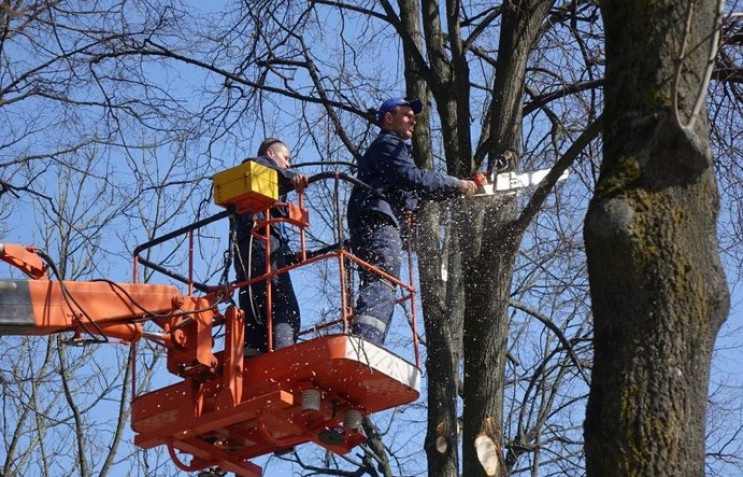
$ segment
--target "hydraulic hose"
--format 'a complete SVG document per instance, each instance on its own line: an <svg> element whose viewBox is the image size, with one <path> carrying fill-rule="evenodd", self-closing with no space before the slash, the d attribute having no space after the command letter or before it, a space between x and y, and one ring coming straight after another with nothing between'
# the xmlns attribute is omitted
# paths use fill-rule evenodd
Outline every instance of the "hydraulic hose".
<svg viewBox="0 0 743 477"><path fill-rule="evenodd" d="M308 185L318 181L328 179L338 179L350 183L363 189L378 198L384 199L385 196L367 184L347 174L334 171L328 171L315 174L308 177Z"/></svg>

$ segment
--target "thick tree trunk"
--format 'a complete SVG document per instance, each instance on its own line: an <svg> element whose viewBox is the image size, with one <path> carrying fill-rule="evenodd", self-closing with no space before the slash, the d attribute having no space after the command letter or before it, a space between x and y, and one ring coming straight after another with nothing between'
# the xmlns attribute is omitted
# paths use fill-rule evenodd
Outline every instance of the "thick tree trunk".
<svg viewBox="0 0 743 477"><path fill-rule="evenodd" d="M509 474L502 457L503 434L502 430L505 368L507 356L508 309L510 288L516 256L522 239L522 229L511 234L516 218L516 205L514 200L508 199L502 203L472 204L473 214L481 215L482 225L482 240L473 241L465 252L465 289L466 302L464 338L465 359L464 368L464 398L463 475L470 477L504 475ZM511 1L503 13L494 91L491 111L490 156L509 150L518 150L521 135L523 94L528 55L540 34L539 28L554 0Z"/></svg>
<svg viewBox="0 0 743 477"><path fill-rule="evenodd" d="M467 269L478 272L466 274L466 301L468 305L465 315L464 348L465 352L464 377L464 393L463 476L502 476L508 473L503 462L503 434L502 427L507 347L509 294L516 254L520 243L520 238L497 233L491 225L486 224L482 244L483 249L488 249L490 253L479 255ZM515 200L511 198L498 205L494 204L484 210L487 220L501 225L513 222L516 214Z"/></svg>
<svg viewBox="0 0 743 477"><path fill-rule="evenodd" d="M717 331L728 313L729 297L716 242L718 201L704 108L693 110L698 96L706 94L705 70L715 26L715 0L664 0L653 2L634 0L607 0L600 3L606 29L606 98L604 137L604 161L594 197L586 217L585 237L595 324L595 360L585 427L588 476L653 475L699 476L704 474L705 416L710 360ZM685 32L688 9L692 7L690 24Z"/></svg>

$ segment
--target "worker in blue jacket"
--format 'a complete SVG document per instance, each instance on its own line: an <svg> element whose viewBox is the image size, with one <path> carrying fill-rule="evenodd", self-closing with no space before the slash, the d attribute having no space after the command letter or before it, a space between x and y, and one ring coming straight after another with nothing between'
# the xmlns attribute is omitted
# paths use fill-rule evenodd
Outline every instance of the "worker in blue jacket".
<svg viewBox="0 0 743 477"><path fill-rule="evenodd" d="M278 349L295 344L300 326L300 311L289 273L283 273L271 278L273 348ZM267 292L266 281L260 281L250 286L242 287L239 292L239 306L245 313L245 355L249 357L264 353L268 350L267 309ZM263 218L263 212L257 214L247 213L238 215L234 224L239 251L235 260L235 265L237 280L242 281L266 274L266 242L254 235L254 220ZM293 189L300 193L307 187L307 177L290 170L290 152L288 146L277 138L268 138L260 145L257 158L248 159L278 171L280 200L284 202L288 191ZM287 266L287 255L290 251L282 223L270 225L270 261L271 271ZM282 208L270 208L271 218L286 217L286 211ZM266 233L262 228L255 231L262 236Z"/></svg>
<svg viewBox="0 0 743 477"><path fill-rule="evenodd" d="M411 155L411 147L407 141L412 137L416 123L416 114L421 111L421 101L392 98L383 102L377 113L377 121L381 130L358 164L357 178L371 187L377 194L358 186L353 188L348 204L347 217L350 231L351 249L356 256L396 278L400 275L402 246L400 227L405 210L416 210L418 199L441 200L475 194L477 187L473 181L463 180L428 169L422 169L416 166ZM352 332L378 344L383 344L394 309L396 298L396 287L387 280L361 267L359 271L360 284L352 327Z"/></svg>

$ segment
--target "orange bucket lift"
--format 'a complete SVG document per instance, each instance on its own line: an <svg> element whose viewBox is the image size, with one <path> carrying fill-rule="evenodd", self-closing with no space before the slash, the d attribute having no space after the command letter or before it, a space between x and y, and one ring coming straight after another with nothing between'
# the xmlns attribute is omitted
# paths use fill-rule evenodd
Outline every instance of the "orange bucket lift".
<svg viewBox="0 0 743 477"><path fill-rule="evenodd" d="M228 210L146 243L134 249L134 283L56 281L46 278L47 267L33 248L0 243L0 258L28 274L30 280L0 280L0 334L43 335L69 331L104 341L110 336L131 344L146 338L167 348L167 369L183 380L164 388L140 394L133 388L131 425L137 446L145 449L165 445L176 465L187 473L214 468L243 477L259 477L262 470L249 459L310 442L342 455L366 440L360 425L363 416L409 403L418 398L421 376L415 320L415 290L411 286L381 272L348 251L342 245L319 254L307 252L304 233L310 222L300 193L299 204L279 203L276 171L250 161L214 176L215 202ZM187 278L140 256L142 251L188 233L189 253L193 248L193 231L236 213L266 211L272 207L288 207L288 218L265 220L257 229L281 222L298 229L300 245L298 262L278 270L267 269L263 276L225 286L210 286L193 281L193 260L190 252ZM228 301L235 289L326 260L337 262L340 297L337 320L314 325L300 334L310 337L293 346L272 351L270 323L270 280L267 284L268 300L269 353L247 359L244 355L244 312L232 305L222 312L217 305ZM348 270L349 264L377 271L402 289L401 302L407 302L414 347L411 361L349 333L353 312ZM188 294L182 295L174 285L136 284L140 264L187 284ZM215 350L214 327L225 326L224 349ZM163 331L145 331L143 323L152 321ZM336 204L340 185L336 174ZM182 461L183 453L192 456L189 462ZM342 237L339 220L336 235Z"/></svg>

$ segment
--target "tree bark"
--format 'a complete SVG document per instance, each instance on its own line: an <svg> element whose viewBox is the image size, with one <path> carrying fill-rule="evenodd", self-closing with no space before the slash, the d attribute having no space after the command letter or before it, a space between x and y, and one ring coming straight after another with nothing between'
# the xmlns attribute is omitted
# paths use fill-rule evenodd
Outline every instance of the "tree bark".
<svg viewBox="0 0 743 477"><path fill-rule="evenodd" d="M729 295L718 252L716 226L719 205L709 141L706 111L694 107L706 94L706 69L716 26L716 1L696 1L666 0L651 2L631 0L606 0L600 3L606 29L606 103L604 115L604 158L597 187L586 217L585 238L595 329L595 360L585 425L587 476L651 475L704 476L705 416L710 363L715 337L729 310Z"/></svg>
<svg viewBox="0 0 743 477"><path fill-rule="evenodd" d="M478 216L482 221L482 241L471 241L469 249L465 249L465 290L466 304L464 338L465 360L464 366L463 475L474 477L482 476L507 475L508 471L502 459L503 433L504 378L507 357L508 307L511 281L516 258L523 235L523 230L513 233L517 210L515 200L507 198L504 202L472 203L471 217ZM490 156L509 150L518 151L522 131L524 81L529 53L540 35L539 28L554 0L511 1L503 12L491 111Z"/></svg>
<svg viewBox="0 0 743 477"><path fill-rule="evenodd" d="M451 310L447 305L446 283L441 276L442 259L441 255L439 209L436 204L429 204L417 213L419 276L427 346L426 363L428 392L427 397L427 432L424 445L428 463L428 477L457 477L459 473L459 455L457 443L457 371L451 342L457 335L450 326ZM419 115L415 134L412 139L414 159L420 167L433 168L433 156L430 123L431 114L428 82L441 82L440 74L449 69L438 70L434 73L421 67L415 59L424 51L422 29L419 21L421 9L431 8L431 2L427 2L424 8L416 1L399 2L401 26L410 40L403 42L407 96L420 98L427 105ZM431 16L427 31L441 31L435 16Z"/></svg>

